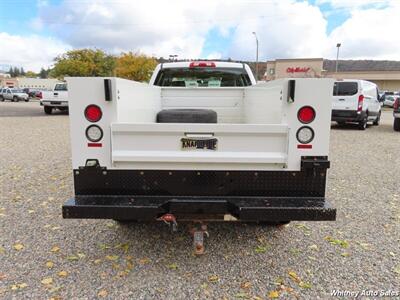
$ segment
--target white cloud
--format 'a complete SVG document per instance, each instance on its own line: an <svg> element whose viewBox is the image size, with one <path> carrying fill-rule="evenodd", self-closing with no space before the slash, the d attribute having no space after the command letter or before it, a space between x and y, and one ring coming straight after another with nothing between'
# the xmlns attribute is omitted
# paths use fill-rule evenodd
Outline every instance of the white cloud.
<svg viewBox="0 0 400 300"><path fill-rule="evenodd" d="M286 0L287 1L270 2L262 3L249 7L250 9L241 14L244 19L248 17L248 21L240 23L235 30L233 42L232 46L229 52L233 59L255 59L256 47L255 38L252 32L256 31L259 41L259 55L260 59L275 58L308 57L316 57L320 56L327 41L326 30L327 23L319 9L305 2L297 2ZM252 20L250 18L254 11L263 16Z"/></svg>
<svg viewBox="0 0 400 300"><path fill-rule="evenodd" d="M0 39L2 42L2 47L0 47L0 64L6 64L19 67L22 66L26 70L39 71L41 67L47 67L51 65L53 58L71 48L63 42L51 38L34 35L24 37L17 35L11 35L4 32L0 32Z"/></svg>
<svg viewBox="0 0 400 300"><path fill-rule="evenodd" d="M396 44L396 38L400 24L400 18L394 17L400 15L400 2L395 1L386 8L382 9L373 8L367 9L358 9L353 11L351 17L341 25L332 31L329 37L329 41L330 49L323 54L332 58L335 54L335 46L337 42L343 43L340 49L340 58L367 59L373 58L376 59L385 59L400 60L400 52Z"/></svg>
<svg viewBox="0 0 400 300"><path fill-rule="evenodd" d="M205 58L210 60L215 59L220 59L222 58L222 54L219 52L213 52L211 53Z"/></svg>
<svg viewBox="0 0 400 300"><path fill-rule="evenodd" d="M102 0L97 1L89 0L76 5L76 1L64 1L61 5L49 6L41 10L41 18L43 23L48 24L50 29L68 43L76 47L94 47L103 48L112 52L125 51L138 51L167 57L171 54L177 54L181 57L198 57L201 53L207 32L212 28L213 23L212 18L215 14L216 1L202 1L194 5L189 1L178 0L172 1L157 1L153 0L143 1L119 1L113 2Z"/></svg>
<svg viewBox="0 0 400 300"><path fill-rule="evenodd" d="M228 3L222 0L207 0L195 2L180 0L163 1L151 0L144 1L134 0L127 1L91 0L80 1L66 0L58 4L52 4L44 0L38 0L39 14L31 20L31 30L52 32L56 39L34 35L26 37L2 33L2 44L8 47L0 47L0 63L13 64L36 70L41 67L50 65L54 57L71 48L94 47L115 53L123 51L138 51L151 55L167 57L171 54L177 54L181 58L199 58L203 53L210 31L217 32L224 41L231 41L223 47L224 43L214 41L218 48L212 48L213 40L207 41L208 58L229 58L243 60L254 60L256 48L253 31L257 32L260 47L259 52L259 60L282 58L317 57L335 58L336 42L342 42L341 58L400 59L400 54L396 46L397 29L400 25L400 0L373 0L365 5L366 1L318 0L317 4L329 3L336 13L343 12L350 17L328 35L327 30L327 11L322 12L318 6L304 1L287 0L263 1L233 0Z"/></svg>

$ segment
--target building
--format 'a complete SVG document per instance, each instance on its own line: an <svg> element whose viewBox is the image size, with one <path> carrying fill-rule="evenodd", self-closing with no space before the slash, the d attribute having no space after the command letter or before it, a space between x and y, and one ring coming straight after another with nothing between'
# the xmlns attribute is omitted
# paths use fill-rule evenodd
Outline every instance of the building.
<svg viewBox="0 0 400 300"><path fill-rule="evenodd" d="M11 78L8 76L0 76L0 86L3 87L10 87L21 88L21 89L25 88L29 88L45 90L51 90L55 87L53 86L60 81L56 79L52 79L30 78L23 77L19 78Z"/></svg>
<svg viewBox="0 0 400 300"><path fill-rule="evenodd" d="M288 77L328 77L342 79L359 79L368 80L376 83L380 90L400 91L400 61L360 60L338 60L337 71L336 70L336 60L328 60L321 58L312 58L308 59L279 59L272 61L267 61L266 71L263 79L270 80Z"/></svg>
<svg viewBox="0 0 400 300"><path fill-rule="evenodd" d="M17 78L12 78L8 75L10 74L1 74L0 77L0 87L10 87L12 88L17 86L18 82L17 83Z"/></svg>

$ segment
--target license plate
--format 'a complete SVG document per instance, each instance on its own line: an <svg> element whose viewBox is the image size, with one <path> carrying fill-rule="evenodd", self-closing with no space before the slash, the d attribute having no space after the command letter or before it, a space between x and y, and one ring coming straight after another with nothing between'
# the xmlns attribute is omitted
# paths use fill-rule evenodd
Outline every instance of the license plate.
<svg viewBox="0 0 400 300"><path fill-rule="evenodd" d="M216 150L217 148L217 144L218 140L216 138L204 139L186 138L182 138L181 141L181 148L184 150L194 150L198 149L203 150Z"/></svg>
<svg viewBox="0 0 400 300"><path fill-rule="evenodd" d="M59 105L62 103L58 101L51 101L51 104L55 105Z"/></svg>

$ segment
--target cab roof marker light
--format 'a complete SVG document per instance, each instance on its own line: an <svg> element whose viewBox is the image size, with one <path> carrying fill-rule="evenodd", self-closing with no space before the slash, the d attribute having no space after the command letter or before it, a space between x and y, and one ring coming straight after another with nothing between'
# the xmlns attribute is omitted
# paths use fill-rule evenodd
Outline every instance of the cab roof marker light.
<svg viewBox="0 0 400 300"><path fill-rule="evenodd" d="M190 63L189 68L202 67L216 67L216 66L215 62L207 61L194 61Z"/></svg>

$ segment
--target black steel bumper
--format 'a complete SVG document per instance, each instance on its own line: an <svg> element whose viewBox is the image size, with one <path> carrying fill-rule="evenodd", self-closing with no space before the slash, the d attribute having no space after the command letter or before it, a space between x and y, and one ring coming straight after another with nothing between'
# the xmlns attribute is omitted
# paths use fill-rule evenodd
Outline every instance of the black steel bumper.
<svg viewBox="0 0 400 300"><path fill-rule="evenodd" d="M198 197L153 197L99 196L80 196L69 200L63 207L63 218L94 218L128 220L149 221L153 221L165 214L170 213L174 215L178 219L192 220L201 219L224 220L225 215L230 215L229 220L252 221L271 221L310 220L316 221L329 220L335 220L336 216L336 210L330 207L327 203L324 198L276 198L250 197L244 198L240 197L220 198Z"/></svg>
<svg viewBox="0 0 400 300"><path fill-rule="evenodd" d="M227 215L232 215L236 220L244 221L336 220L336 210L330 207L325 198L326 176L326 171L329 166L329 162L326 157L302 157L301 171L197 171L155 170L108 170L97 165L93 167L82 167L74 171L75 196L63 205L63 218L95 218L150 221L154 220L167 213L173 214L179 218L188 219L222 219Z"/></svg>
<svg viewBox="0 0 400 300"><path fill-rule="evenodd" d="M358 122L363 121L366 117L366 112L362 111L359 112L354 110L332 110L331 120L333 121L340 122Z"/></svg>

